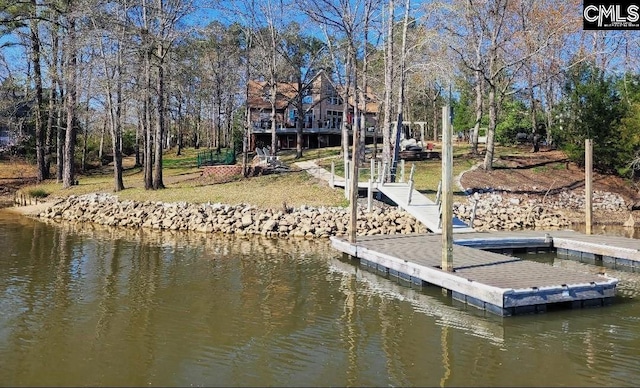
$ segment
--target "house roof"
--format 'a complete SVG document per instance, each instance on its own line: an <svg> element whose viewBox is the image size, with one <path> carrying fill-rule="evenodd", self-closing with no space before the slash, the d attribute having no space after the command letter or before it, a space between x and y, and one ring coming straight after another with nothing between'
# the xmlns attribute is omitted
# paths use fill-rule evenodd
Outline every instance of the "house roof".
<svg viewBox="0 0 640 388"><path fill-rule="evenodd" d="M270 89L267 81L250 80L248 87L248 103L250 107L258 109L271 109L271 104L269 94ZM298 87L296 83L277 82L276 109L280 110L285 109L296 96L298 92ZM377 113L379 109L379 103L371 100L375 100L375 96L369 87L366 95L369 100L366 104L366 111L369 113ZM341 91L342 87L334 84L332 80L321 70L314 78L318 78L323 73L325 77L333 86L337 91ZM348 102L352 107L354 104L355 100L352 95Z"/></svg>
<svg viewBox="0 0 640 388"><path fill-rule="evenodd" d="M248 97L249 107L261 109L271 109L271 102L269 98L270 87L266 81L261 81L249 80ZM276 109L285 109L297 94L297 88L296 84L279 82L277 84Z"/></svg>

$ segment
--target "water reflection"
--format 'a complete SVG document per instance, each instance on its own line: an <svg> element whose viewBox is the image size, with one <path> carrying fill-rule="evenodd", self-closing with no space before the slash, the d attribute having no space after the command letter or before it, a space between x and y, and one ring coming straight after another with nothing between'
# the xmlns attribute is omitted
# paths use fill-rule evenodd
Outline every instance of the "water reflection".
<svg viewBox="0 0 640 388"><path fill-rule="evenodd" d="M630 238L635 239L640 239L640 227L627 227L619 225L605 225L600 224L592 226L592 233L598 235L603 235L618 236ZM572 229L579 232L584 233L586 228L585 224L573 224Z"/></svg>
<svg viewBox="0 0 640 388"><path fill-rule="evenodd" d="M327 241L293 240L288 242L259 238L233 238L192 233L162 232L106 228L92 225L50 225L0 214L0 243L6 250L0 261L0 379L3 385L249 386L410 385L429 386L496 385L633 385L640 376L636 354L640 341L638 292L640 275L626 272L621 285L624 302L606 308L569 311L503 319L451 301L437 288L415 289L364 270L331 249ZM594 266L553 258L549 265L573 265L576 270L594 270Z"/></svg>

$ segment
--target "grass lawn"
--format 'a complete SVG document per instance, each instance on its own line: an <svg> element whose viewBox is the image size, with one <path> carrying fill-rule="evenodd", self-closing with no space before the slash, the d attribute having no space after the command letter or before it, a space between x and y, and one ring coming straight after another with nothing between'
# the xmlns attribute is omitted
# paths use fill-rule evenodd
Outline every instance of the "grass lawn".
<svg viewBox="0 0 640 388"><path fill-rule="evenodd" d="M163 155L163 181L166 188L162 190L145 190L142 168L133 166L133 158L126 158L124 164L125 170L123 174L125 189L116 194L123 200L203 203L207 202L233 204L245 203L264 208L282 208L284 203L290 206L310 205L315 206L348 206L342 191L331 189L325 182L321 182L302 171L292 168L290 172L253 177L222 184L212 184L200 177L201 171L197 166L197 150L185 149L179 157L172 150ZM97 192L102 193L113 193L114 181L112 165L91 169L87 173L76 175L79 184L64 190L61 184L52 179L36 185L29 185L21 188L23 194L36 193L40 196L44 193L51 197L60 196L79 195ZM24 163L18 164L0 160L0 170L6 176L26 175L35 176L35 167ZM307 151L303 160L315 159L338 151L329 149L324 152ZM279 157L285 164L292 166L295 156L295 151L284 151Z"/></svg>
<svg viewBox="0 0 640 388"><path fill-rule="evenodd" d="M321 182L302 171L296 170L293 165L295 161L318 159L318 164L330 170L332 161L335 163L336 174L344 176L344 168L339 146L320 149L304 150L302 159L295 160L295 150L286 150L279 153L279 159L285 164L292 167L290 172L253 177L222 184L211 184L201 177L201 171L197 166L197 149L184 149L181 156L177 156L174 150L166 152L163 157L163 179L166 189L160 190L144 190L143 175L141 167L134 167L132 158L125 158L123 178L126 189L117 193L120 198L141 201L179 202L183 201L196 203L217 202L232 204L246 203L266 208L281 208L285 202L289 206L311 205L316 206L348 206L342 191L330 189L325 182ZM21 193L38 193L38 195L60 196L79 195L96 192L113 193L113 170L110 165L93 169L77 176L79 184L64 190L61 184L51 180L35 185L26 186L21 189ZM405 179L408 179L411 164L415 164L414 180L416 189L434 200L441 177L441 161L437 159L405 163ZM455 144L454 149L454 177L481 161L481 157L471 155L468 144ZM35 167L24 163L14 161L0 161L0 170L4 176L35 176ZM360 172L362 181L369 178L369 163ZM454 195L457 201L465 195L458 190ZM503 154L510 150L499 150Z"/></svg>

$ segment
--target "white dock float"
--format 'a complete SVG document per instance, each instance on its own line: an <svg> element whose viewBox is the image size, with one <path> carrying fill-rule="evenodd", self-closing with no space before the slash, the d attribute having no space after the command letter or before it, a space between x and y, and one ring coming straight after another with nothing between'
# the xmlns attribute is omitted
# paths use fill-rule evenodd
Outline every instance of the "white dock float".
<svg viewBox="0 0 640 388"><path fill-rule="evenodd" d="M426 283L435 285L450 291L452 298L501 316L546 311L549 306L560 305L574 308L581 307L599 306L612 303L618 280L598 274L580 273L565 269L463 246L455 242L453 250L454 258L454 272L441 271L441 236L432 234L359 237L357 244L352 244L341 238L331 237L333 247L360 260L361 264L368 266L386 274L419 284ZM528 238L539 241L546 238L545 232ZM462 239L467 234L457 236Z"/></svg>

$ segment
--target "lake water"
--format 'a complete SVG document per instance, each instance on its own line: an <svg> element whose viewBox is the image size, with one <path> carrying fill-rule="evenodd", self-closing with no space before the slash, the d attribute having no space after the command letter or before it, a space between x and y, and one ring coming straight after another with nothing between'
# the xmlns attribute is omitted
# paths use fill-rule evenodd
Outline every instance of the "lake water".
<svg viewBox="0 0 640 388"><path fill-rule="evenodd" d="M328 241L283 241L255 238L237 238L190 233L175 233L108 229L90 225L54 225L0 212L0 386L189 386L563 386L637 386L640 379L640 273L607 269L608 273L621 279L614 305L602 308L555 311L543 314L501 318L451 301L436 287L415 289L366 271L330 248ZM598 272L597 267L547 255L533 255L532 259L581 271Z"/></svg>

